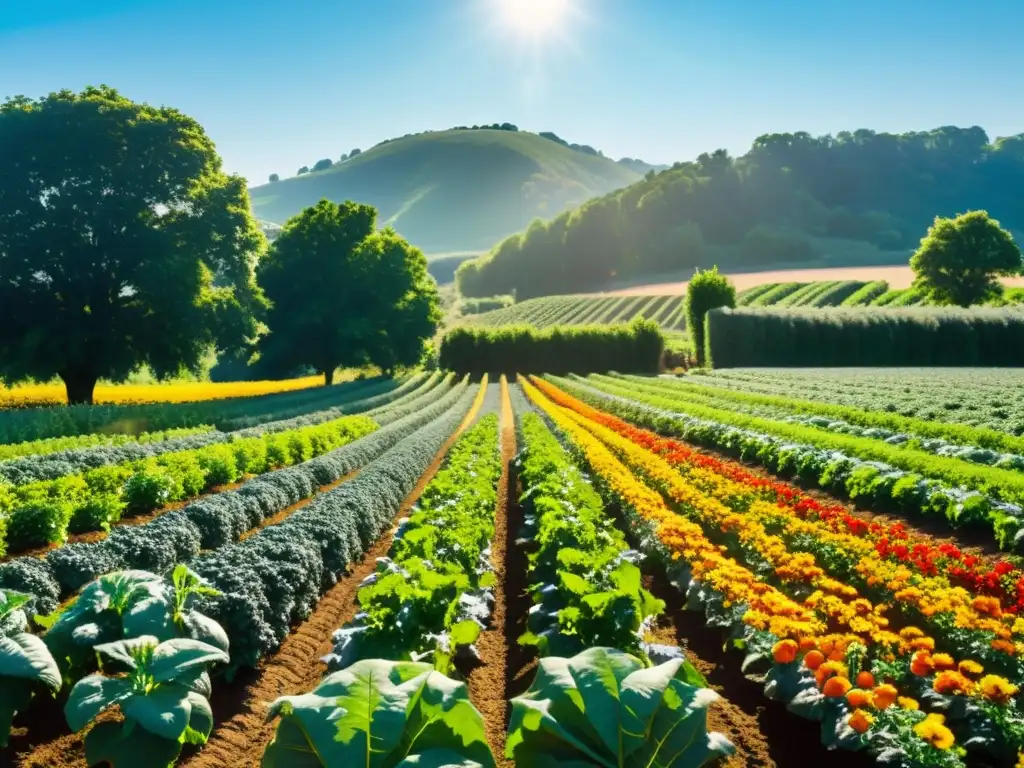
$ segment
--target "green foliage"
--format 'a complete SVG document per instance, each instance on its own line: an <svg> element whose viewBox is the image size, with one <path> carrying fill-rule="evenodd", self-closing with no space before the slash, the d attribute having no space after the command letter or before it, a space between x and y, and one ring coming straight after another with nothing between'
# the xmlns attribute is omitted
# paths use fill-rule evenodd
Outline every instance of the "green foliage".
<svg viewBox="0 0 1024 768"><path fill-rule="evenodd" d="M283 370L309 364L331 384L336 367L374 364L389 372L400 366L412 366L421 359L424 342L433 336L441 316L436 284L427 274L425 256L391 230L375 231L376 209L350 202L337 205L325 200L290 219L260 267L259 280L272 304L266 320L270 333L260 341L261 358L270 366Z"/></svg>
<svg viewBox="0 0 1024 768"><path fill-rule="evenodd" d="M492 768L495 763L486 742L483 719L470 702L466 685L447 678L425 663L366 660L326 677L311 694L278 698L270 707L268 718L280 718L274 738L263 755L263 768L333 768L337 766L365 766L369 768L411 768L415 766L450 766L454 768Z"/></svg>
<svg viewBox="0 0 1024 768"><path fill-rule="evenodd" d="M278 174L274 173L270 175L268 181L271 183L275 183L281 180Z"/></svg>
<svg viewBox="0 0 1024 768"><path fill-rule="evenodd" d="M705 319L707 312L715 308L736 306L736 290L728 278L718 272L717 265L710 270L698 270L689 282L686 295L686 305L687 327L697 354L698 364L703 365L705 361Z"/></svg>
<svg viewBox="0 0 1024 768"><path fill-rule="evenodd" d="M462 315L473 315L480 314L510 307L514 304L514 299L512 296L504 295L472 299L466 299L460 302L459 308Z"/></svg>
<svg viewBox="0 0 1024 768"><path fill-rule="evenodd" d="M27 617L24 611L30 599L28 595L0 589L0 748L6 747L13 717L18 713L24 711L35 694L46 690L58 692L62 683L60 671L49 651L41 639L27 632Z"/></svg>
<svg viewBox="0 0 1024 768"><path fill-rule="evenodd" d="M984 211L971 211L952 218L937 217L909 263L916 276L914 287L935 304L967 307L997 297L1003 290L996 277L1017 275L1024 272L1021 250L1014 241L1012 235Z"/></svg>
<svg viewBox="0 0 1024 768"><path fill-rule="evenodd" d="M0 377L8 382L59 377L65 382L69 403L91 403L97 379L122 380L145 362L159 378L174 375L184 369L199 370L209 348L237 348L256 333L254 313L262 301L254 279L254 266L266 243L251 213L244 179L224 174L214 146L197 122L175 110L134 103L108 87L88 88L79 94L64 90L34 101L24 97L9 98L0 108L0 166L6 169L0 188L5 203L0 210L0 303L7 317L0 325ZM54 134L76 136L54 152Z"/></svg>
<svg viewBox="0 0 1024 768"><path fill-rule="evenodd" d="M840 306L863 306L870 305L877 299L889 291L889 285L887 281L881 280L864 283L860 288L841 301Z"/></svg>
<svg viewBox="0 0 1024 768"><path fill-rule="evenodd" d="M441 368L461 374L504 373L509 375L532 372L584 372L613 370L639 372L654 372L658 370L664 346L664 339L657 325L649 320L637 319L631 325L553 327L542 331L526 326L487 327L461 326L449 331L441 342L440 357Z"/></svg>
<svg viewBox="0 0 1024 768"><path fill-rule="evenodd" d="M716 368L751 367L951 366L1018 366L1024 364L1024 315L1013 309L978 308L972 309L942 308L916 308L885 310L861 308L839 308L826 312L800 309L784 310L744 308L712 311L707 318L709 359Z"/></svg>
<svg viewBox="0 0 1024 768"><path fill-rule="evenodd" d="M649 669L637 658L613 649L593 648L571 658L549 657L541 660L535 680L525 695L513 699L506 755L517 764L551 768L562 765L595 765L610 768L659 765L668 768L698 768L733 753L733 747L722 735L707 732L707 709L718 697L693 667L679 658Z"/></svg>
<svg viewBox="0 0 1024 768"><path fill-rule="evenodd" d="M76 732L93 725L85 737L86 762L91 766L108 764L113 768L169 768L175 764L183 744L204 745L214 725L213 714L208 699L209 691L208 666L230 661L225 651L196 640L175 638L161 643L155 636L143 636L96 645L95 650L115 669L127 669L122 675L93 674L80 680L71 691L64 710L69 726ZM96 721L102 713L116 705L124 721Z"/></svg>
<svg viewBox="0 0 1024 768"><path fill-rule="evenodd" d="M488 128L479 130L437 131L389 140L363 152L352 150L348 160L324 171L253 188L253 208L258 218L281 223L325 197L335 202L354 200L377 207L381 220L392 222L401 235L429 254L480 253L511 232L524 228L536 216L550 216L641 179L638 173L609 159L579 152L527 132Z"/></svg>

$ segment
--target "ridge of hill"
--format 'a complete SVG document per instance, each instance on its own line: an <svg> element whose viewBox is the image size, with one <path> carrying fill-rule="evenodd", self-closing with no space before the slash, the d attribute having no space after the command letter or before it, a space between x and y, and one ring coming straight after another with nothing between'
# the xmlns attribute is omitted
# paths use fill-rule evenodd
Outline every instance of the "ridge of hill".
<svg viewBox="0 0 1024 768"><path fill-rule="evenodd" d="M250 188L254 214L261 220L281 224L307 206L325 198L338 202L349 199L377 206L380 226L390 226L428 254L486 250L499 240L519 230L538 217L550 217L638 181L642 177L629 166L597 154L589 154L532 133L497 129L432 131L387 141L325 169Z"/></svg>
<svg viewBox="0 0 1024 768"><path fill-rule="evenodd" d="M543 221L534 221L520 234L510 236L484 255L458 267L458 290L467 297L513 294L520 300L537 296L602 290L625 283L679 281L690 276L695 268L716 265L733 272L779 268L839 267L905 263L936 216L953 216L969 210L985 209L1011 231L1024 231L1024 198L1018 193L1024 181L1024 134L991 140L982 128L945 126L928 131L893 134L863 130L816 137L804 132L758 136L748 153L735 159L723 149L648 175L636 183Z"/></svg>

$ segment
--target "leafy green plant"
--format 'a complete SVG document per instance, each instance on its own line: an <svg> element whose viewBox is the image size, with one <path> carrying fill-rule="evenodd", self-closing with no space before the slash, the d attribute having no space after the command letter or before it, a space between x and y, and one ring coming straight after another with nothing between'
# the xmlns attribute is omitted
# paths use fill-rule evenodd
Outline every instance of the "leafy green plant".
<svg viewBox="0 0 1024 768"><path fill-rule="evenodd" d="M228 663L228 653L196 640L177 638L160 643L155 636L144 636L97 645L95 650L119 667L126 667L128 671L117 676L94 674L79 681L72 690L65 708L65 715L72 730L81 731L103 712L117 705L124 719L120 722L100 721L85 735L86 760L90 766L108 763L114 768L129 766L141 768L173 766L184 744L205 744L213 725L213 715L208 701L209 689L208 667L215 663Z"/></svg>
<svg viewBox="0 0 1024 768"><path fill-rule="evenodd" d="M17 592L0 590L0 747L6 746L13 718L18 712L23 711L37 692L44 689L56 692L61 688L61 675L56 663L41 639L27 632L27 617L23 609L31 598L27 595Z"/></svg>
<svg viewBox="0 0 1024 768"><path fill-rule="evenodd" d="M270 707L268 719L281 718L273 740L264 753L263 768L314 768L318 766L365 766L369 768L411 768L415 766L448 766L468 768L495 765L486 741L482 716L469 701L467 685L442 676L426 663L365 660L326 677L311 694L278 698Z"/></svg>
<svg viewBox="0 0 1024 768"><path fill-rule="evenodd" d="M707 732L707 707L718 698L692 666L679 658L648 668L640 659L614 649L592 648L572 658L549 657L541 660L535 680L525 695L513 699L506 755L518 764L546 768L564 765L595 765L615 768L656 765L665 768L696 768L733 752L733 747L721 734Z"/></svg>

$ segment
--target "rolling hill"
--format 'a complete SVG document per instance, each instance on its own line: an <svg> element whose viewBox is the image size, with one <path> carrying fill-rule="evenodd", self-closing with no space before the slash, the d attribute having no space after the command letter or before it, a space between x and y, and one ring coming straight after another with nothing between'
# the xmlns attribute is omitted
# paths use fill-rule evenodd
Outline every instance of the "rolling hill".
<svg viewBox="0 0 1024 768"><path fill-rule="evenodd" d="M305 207L325 197L335 201L351 199L378 207L380 226L390 225L428 254L487 250L505 236L520 230L536 217L547 218L640 180L641 175L625 165L602 156L585 153L529 132L480 129L429 132L386 142L327 169L255 187L250 190L254 213L259 219L281 224Z"/></svg>

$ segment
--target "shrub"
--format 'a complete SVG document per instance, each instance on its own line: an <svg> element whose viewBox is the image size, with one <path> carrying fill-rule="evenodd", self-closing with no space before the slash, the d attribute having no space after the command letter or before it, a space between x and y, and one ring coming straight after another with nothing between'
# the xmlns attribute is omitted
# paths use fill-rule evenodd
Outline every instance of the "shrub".
<svg viewBox="0 0 1024 768"><path fill-rule="evenodd" d="M129 514L143 514L159 508L170 500L174 486L174 481L167 473L155 468L147 468L137 472L130 477L125 485L124 494Z"/></svg>
<svg viewBox="0 0 1024 768"><path fill-rule="evenodd" d="M969 309L921 307L903 309L839 308L828 312L796 309L788 310L720 309L709 312L707 333L710 364L719 368L742 367L917 366L1024 366L1024 314L1014 309L981 308Z"/></svg>
<svg viewBox="0 0 1024 768"><path fill-rule="evenodd" d="M71 507L65 502L54 500L38 500L16 507L12 512L8 520L7 537L8 547L14 552L61 542L66 538L68 524L71 514Z"/></svg>
<svg viewBox="0 0 1024 768"><path fill-rule="evenodd" d="M705 317L708 311L720 307L736 307L736 289L728 279L720 274L716 266L709 270L702 271L698 270L688 284L685 300L685 308L688 328L697 357L698 365L705 365Z"/></svg>
<svg viewBox="0 0 1024 768"><path fill-rule="evenodd" d="M126 505L114 494L92 495L89 500L75 509L69 521L68 530L72 533L83 533L104 530L109 530L110 526L119 520Z"/></svg>
<svg viewBox="0 0 1024 768"><path fill-rule="evenodd" d="M506 308L511 306L515 303L513 297L508 295L497 295L491 297L463 299L460 306L460 313L465 316L479 314Z"/></svg>
<svg viewBox="0 0 1024 768"><path fill-rule="evenodd" d="M533 373L586 373L613 370L623 372L657 372L664 347L664 338L656 322L639 318L627 325L551 327L541 330L529 326L477 327L462 326L452 330L443 339L440 351L440 365L461 375Z"/></svg>

